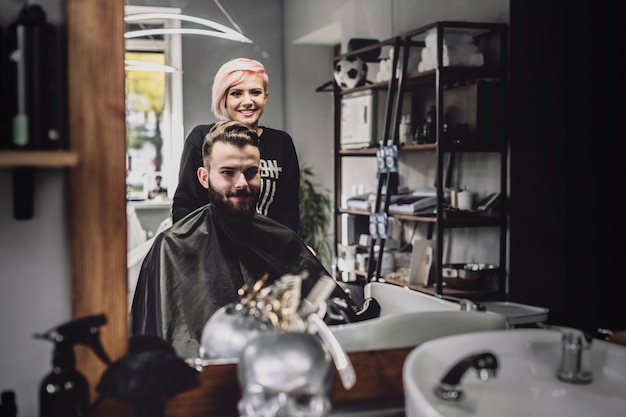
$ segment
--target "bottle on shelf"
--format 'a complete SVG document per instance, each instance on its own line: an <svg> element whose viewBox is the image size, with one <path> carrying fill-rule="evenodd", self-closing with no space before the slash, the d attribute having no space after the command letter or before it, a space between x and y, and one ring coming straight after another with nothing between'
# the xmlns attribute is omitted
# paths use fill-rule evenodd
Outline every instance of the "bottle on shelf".
<svg viewBox="0 0 626 417"><path fill-rule="evenodd" d="M402 115L400 126L399 124L399 144L408 144L413 141L411 120L410 119L410 115Z"/></svg>
<svg viewBox="0 0 626 417"><path fill-rule="evenodd" d="M423 143L436 143L436 108L433 104L428 111L422 129L422 135Z"/></svg>
<svg viewBox="0 0 626 417"><path fill-rule="evenodd" d="M15 393L16 392L9 390L1 392L0 403L0 417L17 417L17 407Z"/></svg>
<svg viewBox="0 0 626 417"><path fill-rule="evenodd" d="M2 63L6 68L5 80L6 86L6 103L11 141L11 147L22 149L61 148L64 144L61 121L65 114L62 103L62 79L60 39L59 32L56 27L48 22L45 11L40 5L28 3L22 7L16 20L8 26L5 41L6 46L3 50Z"/></svg>

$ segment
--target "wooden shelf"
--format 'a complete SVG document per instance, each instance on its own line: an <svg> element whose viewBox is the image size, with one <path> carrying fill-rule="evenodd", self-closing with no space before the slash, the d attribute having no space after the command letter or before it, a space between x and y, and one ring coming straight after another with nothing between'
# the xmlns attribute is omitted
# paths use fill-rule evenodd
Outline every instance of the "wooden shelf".
<svg viewBox="0 0 626 417"><path fill-rule="evenodd" d="M334 409L357 407L365 401L383 402L393 399L402 400L404 394L402 380L403 365L412 348L404 348L350 352L346 352L356 374L356 384L349 390L344 388L337 373L334 377L330 400ZM209 416L236 417L240 415L237 411L237 404L241 397L241 391L237 376L237 362L202 365L197 376L198 385L167 400L165 404L165 417ZM136 410L132 405L113 398L101 396L91 409L90 417L131 417L136 416ZM344 415L361 414L357 412Z"/></svg>
<svg viewBox="0 0 626 417"><path fill-rule="evenodd" d="M469 299L473 301L478 301L497 300L499 296L499 292L494 289L468 290L463 290L447 288L444 288L442 295ZM413 290L435 296L437 295L435 286L428 286L413 284L409 284L402 280L390 278L385 278L384 281L390 284L409 288Z"/></svg>
<svg viewBox="0 0 626 417"><path fill-rule="evenodd" d="M481 214L461 216L449 216L447 212L444 215L443 223L445 228L458 228L481 227L500 227L503 221L498 215L487 215ZM387 216L401 220L416 221L430 223L436 223L437 219L435 215L427 216L429 215L415 215L395 213L390 212ZM362 210L345 208L339 208L337 212L341 213L365 216L369 216L371 212L366 210Z"/></svg>
<svg viewBox="0 0 626 417"><path fill-rule="evenodd" d="M346 268L348 269L339 269L339 272L342 272L353 273L358 276L365 278L367 277L367 272L362 270L354 269Z"/></svg>
<svg viewBox="0 0 626 417"><path fill-rule="evenodd" d="M0 168L19 168L23 167L60 168L75 167L78 163L78 153L73 151L61 150L0 150Z"/></svg>
<svg viewBox="0 0 626 417"><path fill-rule="evenodd" d="M34 208L34 183L33 174L36 169L41 168L68 168L76 166L79 160L77 152L64 150L10 150L0 150L0 169L13 169L13 206L14 218L22 220L27 220L33 218Z"/></svg>
<svg viewBox="0 0 626 417"><path fill-rule="evenodd" d="M431 144L416 144L400 145L399 150L401 152L431 152L436 151L437 147L436 142ZM353 149L339 149L339 155L344 156L375 156L377 151L378 147L367 147L369 148Z"/></svg>

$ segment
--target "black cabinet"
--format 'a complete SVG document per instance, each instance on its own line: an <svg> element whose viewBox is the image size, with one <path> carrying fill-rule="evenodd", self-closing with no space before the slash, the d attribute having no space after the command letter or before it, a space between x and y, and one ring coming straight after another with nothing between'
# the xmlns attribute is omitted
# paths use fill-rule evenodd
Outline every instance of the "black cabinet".
<svg viewBox="0 0 626 417"><path fill-rule="evenodd" d="M348 89L335 85L335 133L336 243L345 242L346 216L361 216L399 219L403 224L418 223L427 224L428 238L434 240L436 247L433 265L434 284L429 291L441 295L450 293L443 283L442 267L450 249L446 242L457 230L490 228L498 233L498 277L487 286L495 298L506 299L507 229L508 225L507 190L508 139L506 118L508 62L508 26L503 24L462 22L436 22L372 46L367 49L381 48L380 66L387 65L391 78ZM434 171L430 179L406 179L396 170L375 169L376 187L371 204L365 211L345 206L346 188L351 184L343 184L347 158L362 158L362 164L385 165L377 155L383 148L397 152L398 163L408 163L412 171ZM487 210L479 211L475 203L470 210L460 210L452 206L449 195L451 190L463 187L463 158L496 160L497 170L480 173L484 177L489 177L496 187L483 195L475 195L477 201L496 193L498 203ZM373 143L363 148L346 148L342 128L345 123L346 99L358 93L378 93L378 120ZM412 187L431 187L434 191L435 205L431 213L406 213L390 210L390 204L401 188ZM380 279L387 235L374 233L370 238L367 270L349 271L365 282ZM336 58L335 63L362 54L364 50L356 50ZM420 161L404 160L411 154L421 154ZM409 135L403 123L410 121Z"/></svg>
<svg viewBox="0 0 626 417"><path fill-rule="evenodd" d="M601 327L616 330L626 329L626 317L621 307L626 289L625 281L615 266L623 251L620 241L623 225L620 203L599 204L596 198L580 198L582 194L620 189L621 152L612 150L621 141L609 139L619 117L621 89L614 72L618 68L613 65L582 65L579 51L597 51L600 44L613 51L621 41L615 34L617 12L606 4L594 5L557 0L548 2L540 0L511 0L510 5L510 81L511 165L510 186L512 190L510 232L510 301L550 308L550 323L591 330ZM594 28L576 42L572 42L581 27ZM597 118L591 111L599 105L603 110L601 118ZM616 237L615 243L607 239L607 235Z"/></svg>

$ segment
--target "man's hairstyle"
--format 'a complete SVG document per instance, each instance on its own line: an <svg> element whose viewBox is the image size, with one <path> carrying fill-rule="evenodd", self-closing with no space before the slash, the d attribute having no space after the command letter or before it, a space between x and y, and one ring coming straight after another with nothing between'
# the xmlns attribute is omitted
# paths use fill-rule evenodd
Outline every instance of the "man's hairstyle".
<svg viewBox="0 0 626 417"><path fill-rule="evenodd" d="M222 65L214 77L214 81L212 89L212 102L211 109L213 113L218 119L225 120L229 119L226 109L226 97L229 90L232 86L239 83L248 75L257 74L261 76L263 80L264 89L267 90L269 79L264 66L259 62L255 60L244 58L237 58L229 61Z"/></svg>
<svg viewBox="0 0 626 417"><path fill-rule="evenodd" d="M204 167L209 169L209 160L212 153L213 145L217 142L221 142L235 146L239 148L243 148L248 145L259 148L259 138L255 130L237 121L218 121L210 130L203 142L202 151Z"/></svg>

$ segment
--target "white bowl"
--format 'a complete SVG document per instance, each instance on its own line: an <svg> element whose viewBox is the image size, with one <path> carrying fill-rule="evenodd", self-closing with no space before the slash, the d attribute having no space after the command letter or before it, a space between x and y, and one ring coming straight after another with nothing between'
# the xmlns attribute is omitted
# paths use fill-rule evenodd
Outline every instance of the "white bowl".
<svg viewBox="0 0 626 417"><path fill-rule="evenodd" d="M331 330L344 350L350 352L413 347L434 338L469 332L502 329L507 327L506 316L497 313L474 311L461 311L459 303L445 300L407 288L385 283L371 282L364 287L364 296L374 298L381 306L380 317L360 322L330 326Z"/></svg>
<svg viewBox="0 0 626 417"><path fill-rule="evenodd" d="M557 371L560 364L562 335L559 331L539 329L514 329L510 330L482 332L451 336L425 342L410 352L403 366L406 417L502 417L557 416L580 417L598 416L609 417L623 417L626 412L626 347L594 339L591 348L591 357L593 380L590 384L575 384L563 382L557 378ZM493 352L499 363L497 375L483 382L471 368L460 381L465 395L458 401L442 400L433 391L445 373L455 364L467 356L486 351Z"/></svg>

